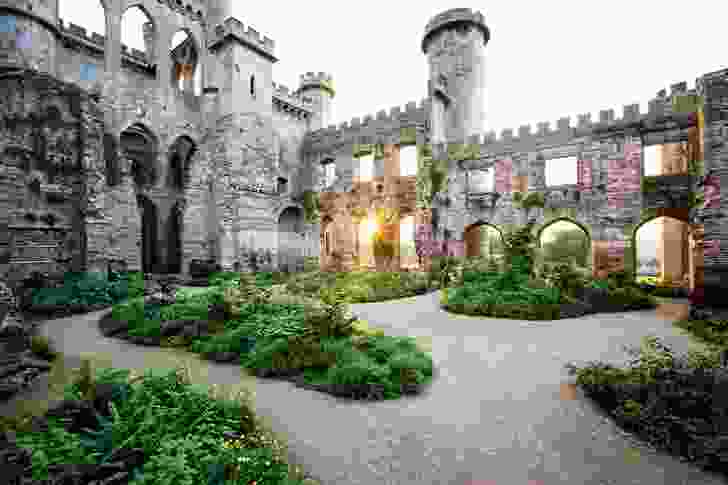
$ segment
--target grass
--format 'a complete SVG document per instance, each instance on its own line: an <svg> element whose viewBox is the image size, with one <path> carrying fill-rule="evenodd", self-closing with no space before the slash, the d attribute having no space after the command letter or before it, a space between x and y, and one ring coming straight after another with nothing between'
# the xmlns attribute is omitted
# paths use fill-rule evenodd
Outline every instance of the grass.
<svg viewBox="0 0 728 485"><path fill-rule="evenodd" d="M132 384L128 399L115 401L112 419L98 436L71 434L54 418L49 418L49 431L41 433L28 431L21 420L3 427L15 429L18 445L33 452L33 479L46 479L48 463L83 463L98 464L114 447L142 448L147 458L135 479L129 482L134 485L166 483L223 483L209 481L213 472L233 471L233 466L237 464L237 478L226 480L224 484L242 484L259 483L292 485L305 483L300 468L288 463L285 443L261 420L254 415L250 393L240 392L236 395L221 393L218 388L193 383L191 371L185 366L174 369L148 370L141 374L128 370L94 366L92 382L129 383L134 377L142 377ZM83 370L90 370L90 365L77 372L68 372L60 366L54 369L56 395L61 382L64 398L84 399L80 383ZM234 444L222 439L222 431L240 432L245 436Z"/></svg>

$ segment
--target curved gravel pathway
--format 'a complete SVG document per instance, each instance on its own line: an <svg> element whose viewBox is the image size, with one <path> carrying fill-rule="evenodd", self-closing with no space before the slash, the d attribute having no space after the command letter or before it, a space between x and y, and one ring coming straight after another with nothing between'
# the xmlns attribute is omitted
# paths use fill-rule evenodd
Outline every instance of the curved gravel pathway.
<svg viewBox="0 0 728 485"><path fill-rule="evenodd" d="M230 387L240 384L254 386L256 411L287 438L292 458L325 485L426 484L471 485L631 484L708 485L727 483L723 479L701 471L666 454L655 452L633 442L600 414L580 395L570 399L562 384L569 380L562 365L571 361L602 360L620 362L626 357L622 344L638 344L641 337L650 333L662 336L678 350L687 350L687 340L653 310L618 314L603 314L546 323L455 316L438 309L438 293L390 302L352 305L353 312L391 335L408 335L431 341L432 355L440 375L424 395L395 401L371 403L348 402L300 388L286 382L255 379L245 375L238 366L204 362L207 383ZM39 331L54 340L59 350L72 357L91 352L106 358L115 367L140 368L163 354L173 356L171 350L136 346L127 342L101 336L96 323L102 312L49 321Z"/></svg>

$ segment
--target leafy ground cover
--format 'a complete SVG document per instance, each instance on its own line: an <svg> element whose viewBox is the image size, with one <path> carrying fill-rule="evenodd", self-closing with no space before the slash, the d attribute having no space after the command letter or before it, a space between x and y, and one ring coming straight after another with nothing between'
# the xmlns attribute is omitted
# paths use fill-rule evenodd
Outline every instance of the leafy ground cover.
<svg viewBox="0 0 728 485"><path fill-rule="evenodd" d="M21 289L21 305L26 312L37 313L51 313L56 314L85 312L107 307L129 298L134 298L144 294L145 287L144 276L141 272L107 274L91 272L87 273L66 273L58 285L52 285L47 281L38 281L38 276L25 282L25 288Z"/></svg>
<svg viewBox="0 0 728 485"><path fill-rule="evenodd" d="M345 296L346 301L350 303L358 303L375 302L414 296L426 293L433 288L432 279L425 272L389 272L367 271L343 273L336 272L310 271L294 274L286 283L286 288L289 293L317 298L320 290L327 288L332 288L341 291Z"/></svg>
<svg viewBox="0 0 728 485"><path fill-rule="evenodd" d="M655 337L645 337L641 349L628 349L633 358L626 366L620 367L600 362L592 362L581 368L571 366L572 373L576 375L576 382L594 402L611 416L620 427L640 437L654 446L691 461L706 469L725 473L728 468L728 419L726 401L728 386L728 370L720 367L720 349L716 347L690 351L685 355L675 355L671 349Z"/></svg>
<svg viewBox="0 0 728 485"><path fill-rule="evenodd" d="M28 416L4 421L0 431L13 431L15 444L31 453L31 471L33 480L48 480L50 464L102 465L120 450L127 450L143 457L143 462L134 468L130 484L240 484L303 485L317 483L304 477L300 469L288 463L286 445L254 413L250 395L224 396L191 384L189 375L179 370L150 370L136 377L127 369L100 368L93 373L87 360L77 377L64 388L64 399L74 402L96 403L97 390L106 385L111 387L110 414L96 412L96 425L79 428L50 413L44 419L46 426L38 428Z"/></svg>
<svg viewBox="0 0 728 485"><path fill-rule="evenodd" d="M442 306L453 313L531 320L550 320L562 318L571 318L602 311L626 311L656 307L657 301L636 285L631 283L621 274L615 274L604 280L593 280L586 272L568 264L544 265L532 272L525 256L515 256L506 271L494 270L477 261L462 262L462 276L455 278L450 287L442 291Z"/></svg>
<svg viewBox="0 0 728 485"><path fill-rule="evenodd" d="M348 309L346 287L332 285L319 290L317 297L290 294L283 285L259 284L258 277L243 273L235 279L225 279L220 286L189 292L185 290L178 291L176 303L154 309L140 297L115 307L111 315L114 320L124 322L129 336L141 338L150 338L162 345L185 347L208 358L224 355L228 361L235 361L258 376L289 378L300 385L339 396L357 399L391 399L418 392L432 381L433 366L431 357L417 347L414 339L389 337L352 316ZM214 307L222 307L224 312L205 334L179 333L172 335L170 322L196 322L204 320L211 324L210 310Z"/></svg>

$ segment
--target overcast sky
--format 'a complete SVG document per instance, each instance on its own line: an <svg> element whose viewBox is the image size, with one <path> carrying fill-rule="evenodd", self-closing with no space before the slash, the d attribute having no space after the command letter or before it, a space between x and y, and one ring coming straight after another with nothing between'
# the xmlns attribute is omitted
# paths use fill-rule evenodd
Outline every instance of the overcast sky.
<svg viewBox="0 0 728 485"><path fill-rule="evenodd" d="M492 35L486 50L486 96L487 130L513 129L516 134L520 125L549 121L554 127L558 118L568 116L575 126L578 114L590 112L596 120L600 109L615 109L615 117L621 117L624 104L640 103L640 112L647 112L647 103L661 89L669 89L669 84L686 81L690 89L699 75L727 67L724 19L728 17L728 1L698 0L689 3L672 0L614 0L607 2L588 0L552 0L548 2L448 2L440 0L405 2L371 0L364 2L235 2L233 13L244 24L275 40L278 63L274 65L274 82L296 89L300 74L308 71L332 73L337 93L332 123L336 124L425 98L427 83L427 63L420 46L425 25L433 15L453 7L467 7L482 11ZM61 0L60 17L104 35L104 27L97 0ZM122 24L124 44L143 49L137 20Z"/></svg>

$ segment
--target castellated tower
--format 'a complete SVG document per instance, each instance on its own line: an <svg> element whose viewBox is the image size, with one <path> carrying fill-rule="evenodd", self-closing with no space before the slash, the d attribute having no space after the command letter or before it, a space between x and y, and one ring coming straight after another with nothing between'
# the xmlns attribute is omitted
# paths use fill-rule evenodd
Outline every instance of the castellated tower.
<svg viewBox="0 0 728 485"><path fill-rule="evenodd" d="M0 47L0 69L6 70L31 68L43 73L53 76L57 75L56 60L56 38L58 34L57 0L28 0L21 2L17 0L0 0L0 16L10 16L14 25L4 25Z"/></svg>
<svg viewBox="0 0 728 485"><path fill-rule="evenodd" d="M313 115L309 123L308 130L313 131L326 127L331 123L332 117L332 100L335 95L333 85L332 76L322 72L317 73L310 72L300 76L300 86L297 93L304 97L310 98L312 102Z"/></svg>
<svg viewBox="0 0 728 485"><path fill-rule="evenodd" d="M456 142L464 142L468 136L483 133L485 128L484 87L485 89L484 70L485 47L490 38L490 33L480 12L474 12L470 9L459 8L446 11L432 18L426 27L422 45L423 52L427 57L430 69L429 80L431 139L433 143Z"/></svg>

